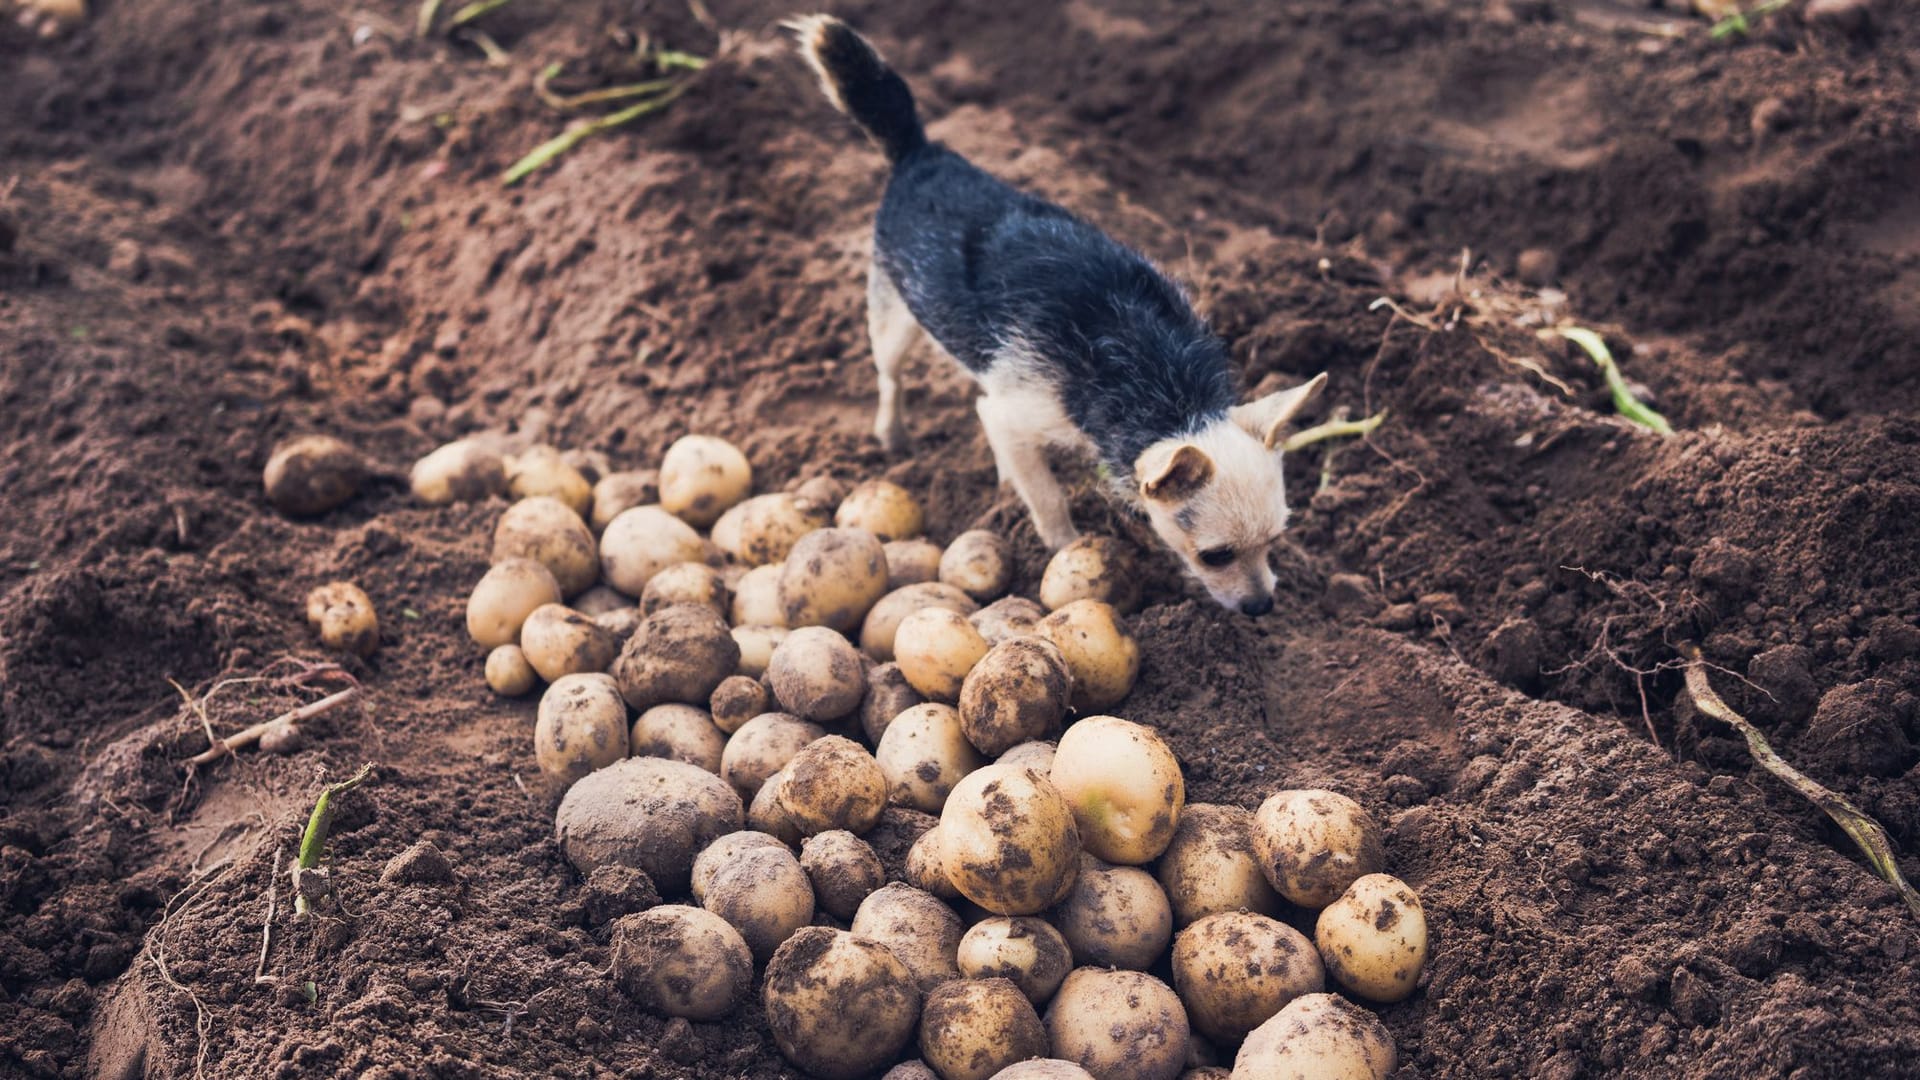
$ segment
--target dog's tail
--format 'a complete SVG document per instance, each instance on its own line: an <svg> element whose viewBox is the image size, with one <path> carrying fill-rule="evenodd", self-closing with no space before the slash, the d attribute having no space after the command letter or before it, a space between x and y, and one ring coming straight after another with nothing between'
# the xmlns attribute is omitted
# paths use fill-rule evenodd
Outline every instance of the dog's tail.
<svg viewBox="0 0 1920 1080"><path fill-rule="evenodd" d="M796 36L801 52L819 77L823 89L836 108L853 119L882 149L890 163L896 163L927 142L910 90L903 79L887 65L870 43L848 25L835 17L817 14L796 17L783 24Z"/></svg>

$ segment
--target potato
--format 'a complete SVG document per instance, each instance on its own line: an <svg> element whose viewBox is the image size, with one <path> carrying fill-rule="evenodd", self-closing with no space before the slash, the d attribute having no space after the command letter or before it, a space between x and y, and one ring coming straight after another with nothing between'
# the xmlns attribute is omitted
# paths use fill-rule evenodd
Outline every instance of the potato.
<svg viewBox="0 0 1920 1080"><path fill-rule="evenodd" d="M1252 845L1253 814L1241 807L1190 803L1183 810L1170 843L1158 862L1158 878L1171 903L1176 927L1183 927L1210 915L1241 910L1273 917L1281 913L1280 899L1266 879Z"/></svg>
<svg viewBox="0 0 1920 1080"><path fill-rule="evenodd" d="M919 836L910 846L904 863L903 876L906 883L945 901L960 900L960 894L946 874L938 825Z"/></svg>
<svg viewBox="0 0 1920 1080"><path fill-rule="evenodd" d="M709 706L711 720L721 732L730 735L754 717L771 711L772 697L767 688L756 679L741 675L733 675L722 681L710 697Z"/></svg>
<svg viewBox="0 0 1920 1080"><path fill-rule="evenodd" d="M485 666L485 677L490 688L497 694L504 697L518 697L530 691L537 681L537 675L518 645L502 645L492 650L488 655Z"/></svg>
<svg viewBox="0 0 1920 1080"><path fill-rule="evenodd" d="M564 503L584 520L591 511L592 486L579 470L565 461L557 449L546 445L536 445L505 459L509 495L516 500L539 496L550 496Z"/></svg>
<svg viewBox="0 0 1920 1080"><path fill-rule="evenodd" d="M705 542L691 526L656 506L642 506L625 510L609 522L601 537L599 548L599 568L607 583L629 596L642 597L650 580L662 571L679 564L704 562L706 553Z"/></svg>
<svg viewBox="0 0 1920 1080"><path fill-rule="evenodd" d="M616 516L631 508L657 503L659 499L657 475L653 470L610 472L594 484L592 491L590 524L595 534L601 534Z"/></svg>
<svg viewBox="0 0 1920 1080"><path fill-rule="evenodd" d="M570 606L575 610L594 619L611 612L635 609L633 599L604 584L598 584L575 596Z"/></svg>
<svg viewBox="0 0 1920 1080"><path fill-rule="evenodd" d="M731 597L719 571L703 563L687 562L666 567L649 579L642 592L640 606L643 613L650 614L669 606L684 604L709 607L724 620L729 614Z"/></svg>
<svg viewBox="0 0 1920 1080"><path fill-rule="evenodd" d="M908 969L886 945L825 927L803 927L778 949L767 967L763 993L767 1023L780 1054L809 1074L829 1080L855 1080L894 1062L913 1035L918 1021L920 994Z"/></svg>
<svg viewBox="0 0 1920 1080"><path fill-rule="evenodd" d="M1069 945L1056 928L1040 918L995 916L975 924L963 936L957 949L957 965L966 979L1004 978L1010 980L1036 1007L1047 1003L1074 965Z"/></svg>
<svg viewBox="0 0 1920 1080"><path fill-rule="evenodd" d="M696 856L691 866L690 879L690 892L696 902L704 904L707 887L713 880L721 867L743 853L758 848L788 849L778 838L766 833L752 830L742 830L720 836L702 849Z"/></svg>
<svg viewBox="0 0 1920 1080"><path fill-rule="evenodd" d="M956 956L965 925L952 909L931 894L897 881L874 892L860 904L850 926L852 933L887 946L906 965L922 992L929 991L944 981L960 978Z"/></svg>
<svg viewBox="0 0 1920 1080"><path fill-rule="evenodd" d="M999 978L976 980L953 980L937 986L926 995L919 1026L919 1043L923 1059L945 1080L987 1080L1007 1066L1048 1053L1047 1034L1032 1004L1009 980Z"/></svg>
<svg viewBox="0 0 1920 1080"><path fill-rule="evenodd" d="M840 501L833 517L836 528L864 530L878 536L882 542L909 539L920 536L924 527L924 513L917 499L903 487L886 480L874 479L859 484Z"/></svg>
<svg viewBox="0 0 1920 1080"><path fill-rule="evenodd" d="M316 516L341 505L353 498L366 478L366 468L356 451L340 440L324 434L294 437L277 445L264 467L263 484L267 500L283 513L296 517Z"/></svg>
<svg viewBox="0 0 1920 1080"><path fill-rule="evenodd" d="M774 837L789 849L803 844L804 837L780 803L779 794L787 779L786 771L780 770L768 776L752 797L747 816L748 827Z"/></svg>
<svg viewBox="0 0 1920 1080"><path fill-rule="evenodd" d="M1305 908L1326 908L1360 877L1382 872L1386 861L1380 828L1359 804L1344 796L1324 789L1286 790L1269 797L1256 812L1252 836L1254 853L1268 882L1286 899Z"/></svg>
<svg viewBox="0 0 1920 1080"><path fill-rule="evenodd" d="M606 631L615 644L617 655L638 629L644 617L637 607L626 607L594 616L594 622Z"/></svg>
<svg viewBox="0 0 1920 1080"><path fill-rule="evenodd" d="M1428 935L1424 909L1418 897L1403 881L1381 872L1358 877L1336 901L1321 911L1316 924L1314 940L1331 980L1357 997L1376 1002L1393 1004L1412 995L1427 957Z"/></svg>
<svg viewBox="0 0 1920 1080"><path fill-rule="evenodd" d="M703 908L723 918L741 934L756 960L764 961L797 930L811 923L814 915L814 894L809 879L792 852L783 846L746 849L718 866L704 890Z"/></svg>
<svg viewBox="0 0 1920 1080"><path fill-rule="evenodd" d="M1026 915L1038 913L1065 897L1079 868L1080 841L1072 812L1065 799L1046 778L1023 767L994 764L975 771L957 783L941 814L941 849L947 877L966 898L997 915Z"/></svg>
<svg viewBox="0 0 1920 1080"><path fill-rule="evenodd" d="M604 674L582 673L564 675L549 685L538 706L534 738L536 760L544 773L569 783L628 756L628 729L626 708L612 679Z"/></svg>
<svg viewBox="0 0 1920 1080"><path fill-rule="evenodd" d="M307 617L318 633L322 646L331 651L369 657L379 646L378 619L371 600L364 591L352 583L336 581L314 588L308 595L306 602Z"/></svg>
<svg viewBox="0 0 1920 1080"><path fill-rule="evenodd" d="M714 541L727 555L748 566L776 564L786 561L797 542L809 533L826 527L828 517L790 493L776 493L752 497L742 502L714 525Z"/></svg>
<svg viewBox="0 0 1920 1080"><path fill-rule="evenodd" d="M985 530L971 530L956 537L941 556L938 568L938 580L959 589L975 600L984 603L1001 597L1010 586L1013 572L1012 554L1006 539L998 534Z"/></svg>
<svg viewBox="0 0 1920 1080"><path fill-rule="evenodd" d="M895 661L895 642L899 625L907 617L924 608L939 607L965 615L971 614L977 605L957 588L935 582L910 585L890 591L872 607L861 624L859 639L861 649L879 662Z"/></svg>
<svg viewBox="0 0 1920 1080"><path fill-rule="evenodd" d="M812 477L795 485L790 485L791 493L812 512L830 516L845 497L849 489L846 483L834 477L821 475Z"/></svg>
<svg viewBox="0 0 1920 1080"><path fill-rule="evenodd" d="M1181 931L1173 943L1172 962L1173 984L1188 1009L1192 1026L1206 1036L1229 1043L1239 1041L1297 997L1325 989L1325 975L1321 959L1310 942L1295 929L1268 916L1238 911L1209 915Z"/></svg>
<svg viewBox="0 0 1920 1080"><path fill-rule="evenodd" d="M731 735L724 749L720 775L745 798L751 798L769 776L785 767L802 748L826 735L824 728L789 714L775 712L763 714L750 720Z"/></svg>
<svg viewBox="0 0 1920 1080"><path fill-rule="evenodd" d="M638 712L663 703L705 704L719 684L737 670L741 651L722 620L706 607L679 604L646 617L624 646L611 669L628 704Z"/></svg>
<svg viewBox="0 0 1920 1080"><path fill-rule="evenodd" d="M873 667L866 673L867 689L861 708L862 728L871 743L877 746L894 718L913 706L923 702L924 698L907 683L897 664L885 663Z"/></svg>
<svg viewBox="0 0 1920 1080"><path fill-rule="evenodd" d="M1038 740L1057 730L1065 717L1072 692L1072 681L1063 652L1051 642L1039 637L1017 637L992 646L963 680L959 697L960 716L967 739L983 753L996 756L1021 743Z"/></svg>
<svg viewBox="0 0 1920 1080"><path fill-rule="evenodd" d="M1331 993L1318 993L1299 996L1252 1032L1241 1046L1232 1069L1233 1080L1295 1080L1299 1077L1313 1077L1317 1080L1386 1080L1397 1067L1397 1057L1390 1033L1376 1015Z"/></svg>
<svg viewBox="0 0 1920 1080"><path fill-rule="evenodd" d="M942 548L923 538L884 542L883 547L888 569L888 587L890 591L896 591L908 585L938 581Z"/></svg>
<svg viewBox="0 0 1920 1080"><path fill-rule="evenodd" d="M600 573L598 550L593 536L580 516L565 504L550 496L534 496L515 503L505 511L495 528L491 561L497 564L513 558L531 558L549 569L565 597L576 595L594 584Z"/></svg>
<svg viewBox="0 0 1920 1080"><path fill-rule="evenodd" d="M696 527L709 527L727 510L744 500L752 490L752 469L745 455L735 446L723 439L704 435L686 435L674 442L665 453L659 471L661 507Z"/></svg>
<svg viewBox="0 0 1920 1080"><path fill-rule="evenodd" d="M648 709L635 719L630 731L630 753L634 756L666 758L694 765L710 773L719 774L726 737L704 709L684 704L663 704Z"/></svg>
<svg viewBox="0 0 1920 1080"><path fill-rule="evenodd" d="M762 678L769 667L773 653L790 633L785 627L762 625L742 625L735 627L729 632L740 652L740 658L737 665L738 674L754 679Z"/></svg>
<svg viewBox="0 0 1920 1080"><path fill-rule="evenodd" d="M953 786L967 774L987 763L964 736L958 711L947 705L927 703L910 708L895 718L887 728L874 754L886 779L888 802L936 814L940 812Z"/></svg>
<svg viewBox="0 0 1920 1080"><path fill-rule="evenodd" d="M847 830L830 830L807 838L802 845L800 863L810 879L819 907L838 920L850 921L868 896L886 884L886 872L878 856L868 843Z"/></svg>
<svg viewBox="0 0 1920 1080"><path fill-rule="evenodd" d="M410 472L410 486L415 497L428 505L446 505L451 503L477 501L507 492L507 478L504 463L499 453L478 440L462 439L444 445L416 461Z"/></svg>
<svg viewBox="0 0 1920 1080"><path fill-rule="evenodd" d="M1083 536L1062 548L1053 555L1044 571L1039 590L1039 600L1050 611L1056 611L1077 600L1089 599L1107 603L1122 613L1136 610L1141 600L1140 578L1131 552L1118 541L1105 536Z"/></svg>
<svg viewBox="0 0 1920 1080"><path fill-rule="evenodd" d="M1114 608L1095 599L1075 600L1045 617L1038 625L1038 633L1061 649L1073 681L1072 708L1083 713L1108 708L1122 700L1132 687L1138 675L1140 659L1138 644L1121 622Z"/></svg>
<svg viewBox="0 0 1920 1080"><path fill-rule="evenodd" d="M920 1060L916 1059L898 1064L882 1075L881 1080L940 1080L938 1075Z"/></svg>
<svg viewBox="0 0 1920 1080"><path fill-rule="evenodd" d="M535 609L523 623L520 638L521 648L527 660L544 680L552 682L565 675L606 672L617 652L612 635L587 615L557 603L549 603Z"/></svg>
<svg viewBox="0 0 1920 1080"><path fill-rule="evenodd" d="M1096 1080L1091 1074L1074 1063L1055 1058L1038 1058L1015 1064L994 1074L993 1080Z"/></svg>
<svg viewBox="0 0 1920 1080"><path fill-rule="evenodd" d="M1163 891L1151 875L1135 867L1114 867L1083 853L1080 870L1068 894L1047 916L1067 942L1076 964L1144 970L1152 966L1165 951L1172 936L1172 911Z"/></svg>
<svg viewBox="0 0 1920 1080"><path fill-rule="evenodd" d="M556 814L556 837L563 854L583 877L604 864L629 866L645 871L664 896L686 892L694 856L717 837L742 829L745 814L739 796L717 777L695 766L659 758L625 758L585 776L569 789Z"/></svg>
<svg viewBox="0 0 1920 1080"><path fill-rule="evenodd" d="M1050 774L1057 750L1057 746L1053 741L1035 740L1018 744L1005 751L996 759L996 763L1022 765L1044 775Z"/></svg>
<svg viewBox="0 0 1920 1080"><path fill-rule="evenodd" d="M563 599L560 585L547 567L532 559L510 558L493 565L474 587L467 602L467 628L470 636L477 644L489 649L508 644L517 644L524 622L531 613L544 605L560 603Z"/></svg>
<svg viewBox="0 0 1920 1080"><path fill-rule="evenodd" d="M850 714L858 707L866 691L865 675L859 654L842 635L825 627L811 626L793 629L774 651L765 673L775 698L784 710L808 720L822 721L835 720Z"/></svg>
<svg viewBox="0 0 1920 1080"><path fill-rule="evenodd" d="M668 904L618 918L612 926L612 975L617 985L640 1006L656 1013L699 1021L714 1021L726 1017L745 1001L751 989L754 962L741 935L720 918L698 908Z"/></svg>
<svg viewBox="0 0 1920 1080"><path fill-rule="evenodd" d="M901 622L894 644L895 659L908 683L918 692L933 701L957 702L967 675L989 650L986 642L963 614L945 608L927 607L914 612Z"/></svg>
<svg viewBox="0 0 1920 1080"><path fill-rule="evenodd" d="M1054 1055L1080 1065L1099 1080L1172 1080L1183 1070L1188 1050L1189 1028L1186 1012L1175 992L1157 979L1140 972L1081 967L1069 973L1049 1006L1045 1021Z"/></svg>
<svg viewBox="0 0 1920 1080"><path fill-rule="evenodd" d="M1153 729L1114 717L1096 716L1082 719L1067 729L1059 740L1049 778L1073 809L1085 850L1108 862L1137 866L1157 858L1169 844L1185 803L1184 781L1176 756Z"/></svg>
<svg viewBox="0 0 1920 1080"><path fill-rule="evenodd" d="M1048 613L1039 604L1027 598L1018 596L1006 596L982 608L971 616L970 620L992 646L1013 638L1038 634L1039 623Z"/></svg>
<svg viewBox="0 0 1920 1080"><path fill-rule="evenodd" d="M779 589L786 625L793 627L824 625L847 635L855 629L886 590L886 569L882 545L869 531L836 528L812 531L795 544L783 567Z"/></svg>
<svg viewBox="0 0 1920 1080"><path fill-rule="evenodd" d="M871 829L888 803L885 775L875 759L861 745L843 736L827 735L804 746L782 767L788 777L779 794L780 805L802 835L809 836L832 830L846 830L860 835Z"/></svg>
<svg viewBox="0 0 1920 1080"><path fill-rule="evenodd" d="M1232 1075L1229 1069L1217 1066L1203 1066L1190 1069L1180 1074L1179 1080L1232 1080Z"/></svg>
<svg viewBox="0 0 1920 1080"><path fill-rule="evenodd" d="M785 609L780 599L779 586L784 564L776 563L752 568L747 571L735 585L730 607L731 620L735 626L747 625L787 627Z"/></svg>

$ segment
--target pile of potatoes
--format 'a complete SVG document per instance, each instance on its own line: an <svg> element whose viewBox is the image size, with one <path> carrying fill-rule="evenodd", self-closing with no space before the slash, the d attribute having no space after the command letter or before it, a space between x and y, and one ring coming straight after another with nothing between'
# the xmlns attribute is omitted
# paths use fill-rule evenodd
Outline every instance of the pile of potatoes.
<svg viewBox="0 0 1920 1080"><path fill-rule="evenodd" d="M1003 537L965 531L943 548L925 536L925 511L910 491L882 479L847 487L826 477L757 495L746 455L721 439L690 435L669 448L657 472L587 477L550 451L498 463L475 447L445 446L415 467L414 490L427 502L511 495L494 533L493 563L469 597L468 627L495 693L518 696L546 684L535 713L534 758L564 793L555 819L559 847L584 878L609 865L645 872L666 902L612 922L613 978L640 1005L666 1015L708 1022L733 1014L758 984L772 1039L808 1075L964 1078L1386 1077L1396 1058L1384 1025L1347 997L1387 1004L1412 994L1426 958L1426 922L1417 895L1385 870L1380 829L1359 805L1330 791L1279 791L1257 809L1187 803L1179 761L1154 729L1106 713L1125 699L1139 672L1139 649L1123 617L1140 603L1139 578L1119 543L1088 537L1054 554L1034 599L1009 594L1017 569Z"/></svg>

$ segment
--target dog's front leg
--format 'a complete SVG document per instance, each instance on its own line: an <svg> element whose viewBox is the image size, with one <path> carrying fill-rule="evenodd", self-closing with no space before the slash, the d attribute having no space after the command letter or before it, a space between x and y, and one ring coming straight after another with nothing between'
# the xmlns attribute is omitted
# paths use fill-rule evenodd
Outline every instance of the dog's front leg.
<svg viewBox="0 0 1920 1080"><path fill-rule="evenodd" d="M1045 460L1046 433L1034 429L992 395L979 398L977 408L1002 481L1011 484L1026 505L1042 541L1050 549L1060 549L1077 538L1079 534L1072 523L1067 495Z"/></svg>

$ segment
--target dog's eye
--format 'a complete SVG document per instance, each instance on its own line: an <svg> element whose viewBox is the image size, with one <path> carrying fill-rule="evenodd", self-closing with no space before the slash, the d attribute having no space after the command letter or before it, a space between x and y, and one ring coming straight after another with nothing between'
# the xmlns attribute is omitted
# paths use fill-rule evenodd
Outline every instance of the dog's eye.
<svg viewBox="0 0 1920 1080"><path fill-rule="evenodd" d="M1219 547L1202 551L1199 556L1201 562L1210 567L1218 568L1227 566L1235 561L1236 554L1231 547Z"/></svg>

